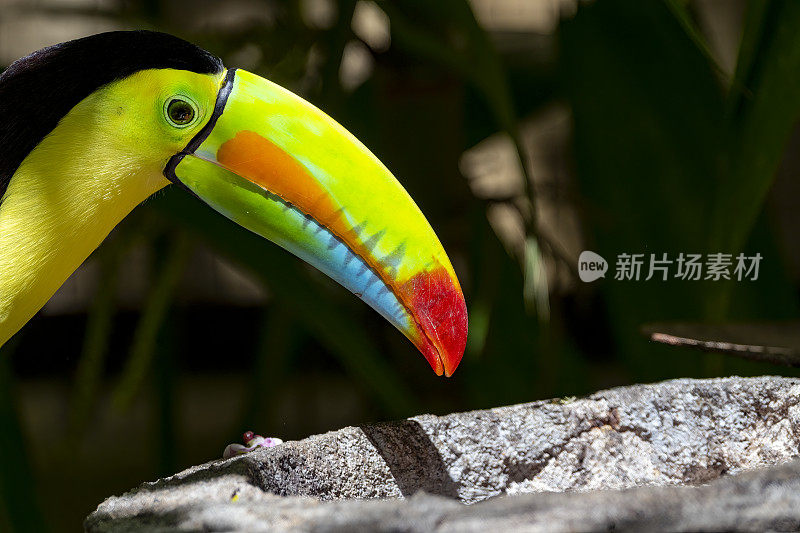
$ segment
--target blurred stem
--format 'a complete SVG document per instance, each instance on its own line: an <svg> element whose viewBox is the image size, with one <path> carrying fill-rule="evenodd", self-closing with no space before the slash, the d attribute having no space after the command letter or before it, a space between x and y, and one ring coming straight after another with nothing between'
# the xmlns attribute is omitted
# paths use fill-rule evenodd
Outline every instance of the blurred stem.
<svg viewBox="0 0 800 533"><path fill-rule="evenodd" d="M729 280L719 280L712 285L708 290L708 295L705 301L704 318L706 322L717 323L725 321L729 310L734 284ZM703 359L703 370L706 377L715 377L726 375L725 369L727 360L722 354L714 353L705 353Z"/></svg>
<svg viewBox="0 0 800 533"><path fill-rule="evenodd" d="M550 321L550 315L549 294L547 276L544 260L536 238L534 234L529 234L526 238L525 244L524 261L524 292L526 296L526 305L532 306L541 322L546 323Z"/></svg>
<svg viewBox="0 0 800 533"><path fill-rule="evenodd" d="M14 532L47 531L35 489L35 479L28 452L29 447L22 429L18 406L14 396L14 381L11 368L10 357L15 342L12 338L0 351L0 456L2 460L0 471L0 530Z"/></svg>
<svg viewBox="0 0 800 533"><path fill-rule="evenodd" d="M726 120L732 124L737 117L737 113L741 112L744 100L752 100L754 95L748 85L753 79L754 73L758 65L758 54L763 45L765 33L774 30L769 21L777 15L775 5L768 2L750 0L747 3L734 76L726 99L725 112Z"/></svg>
<svg viewBox="0 0 800 533"><path fill-rule="evenodd" d="M706 377L717 377L727 375L725 371L725 366L726 358L724 354L716 353L706 353L704 359L704 369Z"/></svg>
<svg viewBox="0 0 800 533"><path fill-rule="evenodd" d="M351 26L357 0L344 0L337 3L337 19L335 25L327 34L326 44L327 56L321 70L321 75L323 90L322 97L324 101L324 107L330 115L335 116L342 107L343 99L343 92L339 78L345 47L352 34Z"/></svg>
<svg viewBox="0 0 800 533"><path fill-rule="evenodd" d="M97 288L89 312L83 346L76 373L70 406L67 438L62 450L68 454L76 452L80 439L84 433L97 396L98 385L107 354L114 313L115 289L122 257L131 240L119 236L103 247L98 257L100 272Z"/></svg>
<svg viewBox="0 0 800 533"><path fill-rule="evenodd" d="M145 307L134 336L133 344L128 362L122 374L122 378L113 395L113 405L120 410L126 410L130 406L144 379L151 365L158 335L167 313L173 301L174 292L183 272L190 253L189 240L181 231L168 239L166 246L157 246L156 249L167 255L158 269L155 281L148 295Z"/></svg>
<svg viewBox="0 0 800 533"><path fill-rule="evenodd" d="M285 377L287 364L291 353L294 337L293 316L284 309L273 309L263 312L263 326L259 329L263 332L260 338L255 362L248 389L248 397L240 426L241 431L252 430L262 434L277 434L279 428L277 422L277 402L269 398L278 395L281 388L281 378Z"/></svg>
<svg viewBox="0 0 800 533"><path fill-rule="evenodd" d="M176 375L175 358L172 333L175 328L159 328L159 336L166 345L160 351L160 361L156 368L157 400L155 407L156 411L155 416L158 426L156 434L158 435L157 446L159 462L158 466L160 475L166 476L175 472L177 465L177 443L175 397Z"/></svg>
<svg viewBox="0 0 800 533"><path fill-rule="evenodd" d="M485 205L475 209L470 217L472 221L470 235L474 236L470 241L470 264L475 266L472 272L472 297L469 303L469 331L466 350L467 354L471 357L479 358L483 355L485 348L492 317L492 309L498 293L499 261L497 255L485 252L489 247L489 239L493 239L493 233L486 218Z"/></svg>
<svg viewBox="0 0 800 533"><path fill-rule="evenodd" d="M509 124L510 132L521 168L524 189L529 205L529 212L524 216L526 237L523 250L522 264L524 277L524 295L527 308L534 310L540 322L547 323L550 319L549 290L546 268L540 244L541 239L538 227L536 194L526 152L519 136L518 127L514 118L514 124ZM555 254L556 250L551 249L551 253Z"/></svg>

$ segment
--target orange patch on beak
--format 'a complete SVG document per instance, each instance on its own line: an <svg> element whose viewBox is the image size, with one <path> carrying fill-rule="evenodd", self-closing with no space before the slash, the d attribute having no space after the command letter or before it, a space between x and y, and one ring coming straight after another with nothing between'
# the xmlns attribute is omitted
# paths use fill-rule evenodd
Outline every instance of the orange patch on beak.
<svg viewBox="0 0 800 533"><path fill-rule="evenodd" d="M246 178L288 202L330 229L336 234L343 235L349 228L341 219L339 208L311 174L289 154L267 139L254 132L245 130L237 133L234 138L222 144L217 153L219 163L239 175Z"/></svg>

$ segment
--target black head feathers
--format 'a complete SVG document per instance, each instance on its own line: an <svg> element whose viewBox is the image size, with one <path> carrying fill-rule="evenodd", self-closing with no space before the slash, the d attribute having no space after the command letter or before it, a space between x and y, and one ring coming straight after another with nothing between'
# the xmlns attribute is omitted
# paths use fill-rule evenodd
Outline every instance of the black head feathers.
<svg viewBox="0 0 800 533"><path fill-rule="evenodd" d="M221 72L223 68L221 60L193 44L167 34L148 31L118 31L99 34L66 42L42 49L16 61L0 75L0 202L13 174L24 159L75 105L102 86L146 69L165 68L191 71L206 74Z"/></svg>

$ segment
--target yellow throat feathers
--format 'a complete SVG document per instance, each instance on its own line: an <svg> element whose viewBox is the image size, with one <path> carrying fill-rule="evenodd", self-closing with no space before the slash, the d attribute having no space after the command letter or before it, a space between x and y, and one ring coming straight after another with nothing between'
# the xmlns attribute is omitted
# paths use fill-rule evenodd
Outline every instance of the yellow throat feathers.
<svg viewBox="0 0 800 533"><path fill-rule="evenodd" d="M169 183L162 175L163 166L175 149L174 143L160 135L152 118L164 77L176 71L162 70L147 70L97 90L73 108L50 134L26 157L13 176L0 206L0 347L31 318L120 221L138 204Z"/></svg>

